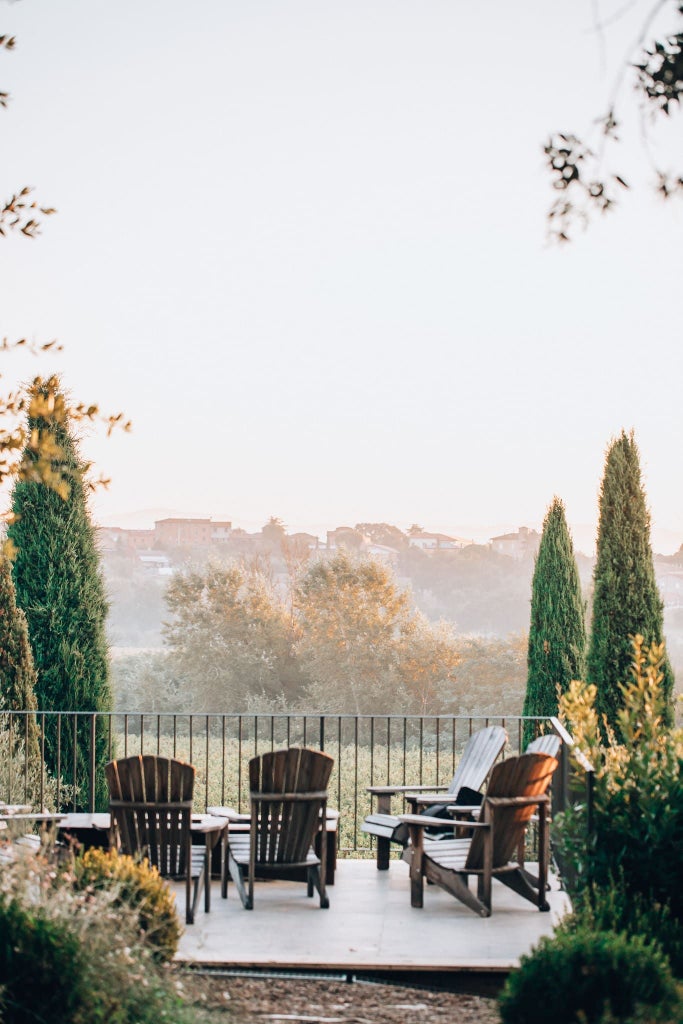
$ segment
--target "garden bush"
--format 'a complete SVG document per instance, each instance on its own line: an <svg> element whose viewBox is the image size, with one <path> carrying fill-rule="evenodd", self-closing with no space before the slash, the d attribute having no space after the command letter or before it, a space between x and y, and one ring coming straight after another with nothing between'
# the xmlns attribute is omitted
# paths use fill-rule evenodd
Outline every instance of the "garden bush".
<svg viewBox="0 0 683 1024"><path fill-rule="evenodd" d="M140 928L155 960L162 962L170 961L176 953L181 933L181 927L175 908L175 898L169 887L156 868L151 866L147 860L136 860L130 856L120 855L114 850L90 849L75 860L74 871L76 889L81 891L109 889L113 892L115 905L128 904L137 914Z"/></svg>
<svg viewBox="0 0 683 1024"><path fill-rule="evenodd" d="M60 867L48 856L18 853L4 864L0 873L0 990L0 1019L3 1024L32 1024L45 1020L53 1024L187 1024L193 1018L177 994L169 967L156 961L140 926L138 911L122 900L117 886L80 888L71 869Z"/></svg>
<svg viewBox="0 0 683 1024"><path fill-rule="evenodd" d="M66 921L52 919L43 907L27 907L4 893L0 897L0 985L2 989L0 1016L5 1024L32 1024L43 1019L54 1024L70 1024L87 1009L88 997L84 959L86 952Z"/></svg>
<svg viewBox="0 0 683 1024"><path fill-rule="evenodd" d="M592 828L589 835L586 802L571 807L555 823L554 834L572 901L583 906L602 899L595 907L596 924L635 932L644 927L662 943L678 976L683 976L683 888L680 884L680 865L683 861L683 731L664 725L664 702L661 691L663 647L654 645L648 651L639 635L633 639L634 656L631 682L622 686L623 705L618 714L618 735L597 718L595 686L574 682L560 700L561 712L581 751L594 765ZM614 891L612 903L599 895Z"/></svg>
<svg viewBox="0 0 683 1024"><path fill-rule="evenodd" d="M630 936L613 932L593 932L583 927L571 932L560 932L552 938L544 937L530 955L521 957L520 968L509 977L499 1001L502 1024L597 1024L608 1021L618 1024L628 1024L637 1019L670 1023L680 1020L681 1004L667 959L659 947L640 936Z"/></svg>

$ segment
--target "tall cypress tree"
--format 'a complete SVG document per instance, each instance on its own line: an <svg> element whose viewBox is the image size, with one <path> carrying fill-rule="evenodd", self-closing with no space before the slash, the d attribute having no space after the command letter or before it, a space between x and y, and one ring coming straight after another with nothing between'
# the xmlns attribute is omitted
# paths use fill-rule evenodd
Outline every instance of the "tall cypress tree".
<svg viewBox="0 0 683 1024"><path fill-rule="evenodd" d="M55 445L55 472L65 478L68 487L62 495L40 481L17 481L13 493L13 512L16 517L7 534L18 550L13 569L18 604L25 612L38 676L36 695L41 711L104 712L111 710L108 651L105 633L107 605L93 527L88 510L84 474L87 469L79 454L76 441L65 419L51 418L28 421L31 429L51 432ZM89 720L65 718L58 736L55 719L48 715L45 728L46 759L50 769L72 784L74 762L80 787L75 802L82 807L88 807L92 749L92 740ZM101 719L95 735L95 799L97 808L106 805L106 788L100 766L107 760L107 727Z"/></svg>
<svg viewBox="0 0 683 1024"><path fill-rule="evenodd" d="M542 716L556 715L558 709L557 690L558 684L564 692L571 681L584 677L586 637L584 606L571 537L567 526L563 502L555 496L546 514L532 582L531 615L527 657L528 671L523 715ZM524 744L534 738L535 724L527 721L524 728Z"/></svg>
<svg viewBox="0 0 683 1024"><path fill-rule="evenodd" d="M8 558L0 554L0 710L7 712L20 711L35 712L37 708L35 691L36 673L28 635L26 618L22 610L17 607L15 589L11 573L11 566ZM39 757L39 732L34 714L28 714L17 719L13 732L14 749L23 741L29 758Z"/></svg>
<svg viewBox="0 0 683 1024"><path fill-rule="evenodd" d="M615 726L617 711L621 704L619 685L628 681L633 652L630 637L641 634L646 644L661 643L663 638L663 607L656 584L650 540L650 518L642 485L638 449L632 432L628 435L622 430L621 435L612 442L607 453L601 491L596 563L594 573L593 615L587 668L588 680L597 686L596 708ZM662 691L672 718L673 675L669 661L664 659Z"/></svg>

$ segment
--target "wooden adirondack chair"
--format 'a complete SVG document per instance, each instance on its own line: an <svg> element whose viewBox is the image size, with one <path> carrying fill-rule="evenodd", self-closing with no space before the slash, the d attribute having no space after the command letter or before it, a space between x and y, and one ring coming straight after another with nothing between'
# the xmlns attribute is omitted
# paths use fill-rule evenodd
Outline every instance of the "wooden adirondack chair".
<svg viewBox="0 0 683 1024"><path fill-rule="evenodd" d="M411 906L423 907L423 882L425 878L450 893L483 918L490 916L492 880L494 876L543 911L549 910L546 895L549 845L547 827L548 788L558 763L556 759L541 753L528 753L499 763L493 768L478 821L459 822L459 828L473 832L472 838L425 842L424 831L431 821L441 822L421 815L403 815L402 820L409 826L411 846L410 850ZM537 808L539 817L539 878L536 886L530 881L517 855L528 822ZM477 896L467 886L470 873L478 877Z"/></svg>
<svg viewBox="0 0 683 1024"><path fill-rule="evenodd" d="M334 762L333 758L319 751L303 748L290 748L268 753L252 758L249 764L251 811L250 832L235 835L229 834L228 867L245 909L253 909L254 877L289 878L293 869L306 868L307 895L312 897L314 888L318 891L321 909L330 907L325 887L326 878L327 843L322 835L319 858L313 848L316 833L325 828L327 811L327 787Z"/></svg>
<svg viewBox="0 0 683 1024"><path fill-rule="evenodd" d="M362 831L377 838L377 870L387 870L389 866L390 842L397 843L405 847L408 842L409 835L407 826L398 815L391 814L391 796L401 793L414 814L420 807L445 806L456 801L460 793L467 790L475 794L484 783L508 739L505 729L499 726L491 726L476 732L469 738L451 783L447 786L371 786L366 791L378 799L378 811L366 817L361 826ZM438 825L443 828L443 819Z"/></svg>
<svg viewBox="0 0 683 1024"><path fill-rule="evenodd" d="M151 755L138 755L112 761L105 765L105 775L109 786L111 826L122 852L130 856L145 856L163 877L182 878L186 884L186 923L193 924L201 884L205 882L206 852L204 847L192 846L191 837L192 800L195 775L195 766L178 760ZM205 884L205 908L208 912L208 892Z"/></svg>

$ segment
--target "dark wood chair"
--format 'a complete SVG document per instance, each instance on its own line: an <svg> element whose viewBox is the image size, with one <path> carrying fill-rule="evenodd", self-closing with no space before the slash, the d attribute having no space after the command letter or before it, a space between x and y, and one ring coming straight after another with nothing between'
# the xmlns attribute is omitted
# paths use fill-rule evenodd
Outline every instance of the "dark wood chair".
<svg viewBox="0 0 683 1024"><path fill-rule="evenodd" d="M507 732L500 726L490 726L472 734L465 747L456 771L449 785L439 786L370 786L367 791L378 800L378 810L365 818L361 826L362 831L377 838L377 870L386 870L389 866L390 842L406 847L408 840L408 828L399 815L389 813L391 797L399 793L410 806L411 813L416 813L420 809L442 806L455 802L461 794L467 794L467 799L476 794L484 783L507 741ZM440 827L445 825L441 820Z"/></svg>
<svg viewBox="0 0 683 1024"><path fill-rule="evenodd" d="M325 828L327 809L327 787L334 762L331 757L321 752L304 748L290 748L271 752L252 758L249 764L251 815L249 832L234 835L229 832L228 851L228 867L245 909L253 909L254 881L256 877L291 878L293 869L304 869L308 896L312 896L314 889L318 891L321 909L330 906L326 891L327 842L321 840L319 858L313 849L316 834Z"/></svg>
<svg viewBox="0 0 683 1024"><path fill-rule="evenodd" d="M473 832L470 839L425 840L425 830L431 821L442 821L419 815L405 815L401 818L409 827L411 844L409 850L412 907L423 907L423 879L441 887L482 917L490 917L492 881L495 877L543 911L549 910L546 895L549 851L547 823L548 789L559 761L543 753L528 753L499 763L493 768L478 821L459 821L458 828ZM518 858L518 850L529 820L537 809L539 820L539 874L537 884L532 884ZM469 889L468 878L471 873L478 878L477 896Z"/></svg>
<svg viewBox="0 0 683 1024"><path fill-rule="evenodd" d="M209 911L209 896L206 872L206 847L193 846L191 837L192 803L195 774L194 766L179 760L152 755L138 755L112 761L105 765L105 774L109 788L112 835L122 853L137 857L145 856L163 877L184 879L186 892L186 923L193 924L202 882L205 890L205 909Z"/></svg>

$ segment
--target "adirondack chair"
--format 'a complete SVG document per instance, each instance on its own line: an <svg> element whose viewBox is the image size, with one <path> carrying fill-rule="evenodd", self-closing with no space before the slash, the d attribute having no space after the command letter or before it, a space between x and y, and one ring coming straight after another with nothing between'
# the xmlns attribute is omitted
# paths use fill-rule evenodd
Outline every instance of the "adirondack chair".
<svg viewBox="0 0 683 1024"><path fill-rule="evenodd" d="M306 868L307 895L312 898L314 889L318 891L321 909L329 908L326 886L327 844L323 833L320 844L320 858L313 849L316 833L326 827L327 803L327 787L334 762L333 758L321 752L305 748L290 748L263 754L251 759L249 765L251 812L251 825L248 833L229 834L228 867L245 909L253 910L254 882L256 876L291 878L292 869Z"/></svg>
<svg viewBox="0 0 683 1024"><path fill-rule="evenodd" d="M448 786L370 786L366 791L377 798L377 812L366 817L361 826L362 831L377 838L377 870L387 870L389 866L390 842L406 847L409 835L408 828L398 815L391 814L391 796L402 794L412 813L427 808L433 815L440 809L458 800L459 796L466 794L466 800L472 798L484 783L496 759L504 748L507 738L506 730L499 726L491 726L475 732L468 740L453 778ZM443 819L438 826L443 829Z"/></svg>
<svg viewBox="0 0 683 1024"><path fill-rule="evenodd" d="M192 846L191 837L192 800L195 774L194 766L179 760L151 755L138 755L112 761L105 765L105 775L109 786L111 826L122 852L132 856L145 856L163 877L183 878L186 885L186 923L193 924L201 885L205 882L206 852L204 847ZM208 912L208 892L205 884L205 908Z"/></svg>
<svg viewBox="0 0 683 1024"><path fill-rule="evenodd" d="M401 816L410 831L410 852L411 906L423 907L423 882L425 878L444 889L482 917L490 917L493 876L544 911L550 910L546 897L548 858L547 806L549 801L547 791L558 763L556 759L541 753L527 753L500 763L493 768L478 821L460 822L458 827L472 832L472 838L425 842L424 832L430 821L428 817L413 814ZM527 824L537 807L539 816L539 879L537 885L532 884L516 856ZM478 878L477 896L468 887L468 877L471 873Z"/></svg>

